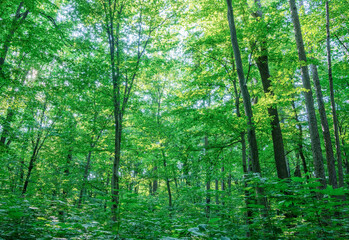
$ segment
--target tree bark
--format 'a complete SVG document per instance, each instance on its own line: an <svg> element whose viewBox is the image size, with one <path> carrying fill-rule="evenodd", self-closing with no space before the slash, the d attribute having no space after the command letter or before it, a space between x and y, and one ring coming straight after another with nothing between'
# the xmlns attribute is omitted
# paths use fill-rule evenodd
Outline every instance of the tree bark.
<svg viewBox="0 0 349 240"><path fill-rule="evenodd" d="M271 119L270 125L271 125L272 140L273 142L274 158L276 166L277 172L278 177L282 179L290 177L285 156L284 144L279 119L278 112L276 104L272 106L268 107L268 114ZM256 59L256 63L261 77L264 93L273 97L274 93L271 88L271 84L268 57L268 50L266 44L264 35L258 40L260 45L260 50ZM262 18L261 4L259 0L255 0L259 10L254 14L257 17Z"/></svg>
<svg viewBox="0 0 349 240"><path fill-rule="evenodd" d="M308 173L308 169L304 153L303 148L303 133L302 126L299 120L297 112L294 101L292 101L292 107L294 111L295 115L295 119L297 123L297 125L299 132L299 138L297 142L297 150L300 157L302 161L303 169L303 170L305 174L307 179L309 178Z"/></svg>
<svg viewBox="0 0 349 240"><path fill-rule="evenodd" d="M337 181L335 165L335 160L332 145L330 133L326 114L321 87L318 75L317 67L313 64L311 64L311 68L313 80L315 88L320 116L321 123L325 146L326 152L327 161L327 165L329 176L329 180L330 186L331 184L333 188L337 188Z"/></svg>
<svg viewBox="0 0 349 240"><path fill-rule="evenodd" d="M120 33L120 22L116 23L115 33L114 30L114 23L116 10L114 5L109 0L109 7L103 0L103 4L105 13L105 22L107 30L107 34L109 46L110 56L110 63L112 82L113 87L112 96L113 105L114 127L114 153L112 173L111 188L111 197L112 202L111 209L112 219L113 223L120 225L118 210L119 206L120 178L119 174L121 151L122 122L123 116L121 107L120 92L120 64L121 66L120 56L121 52L120 47L119 37ZM117 17L120 17L122 11L122 5L117 13ZM114 55L116 50L116 56Z"/></svg>
<svg viewBox="0 0 349 240"><path fill-rule="evenodd" d="M290 7L292 20L294 26L295 36L297 47L299 60L301 65L303 87L305 90L303 93L305 97L305 100L308 118L310 135L312 150L315 172L316 177L318 178L321 184L321 188L326 188L326 179L323 161L322 158L322 153L320 139L318 131L317 121L315 111L311 87L306 55L304 48L303 38L302 36L300 23L297 9L296 5L295 0L289 0Z"/></svg>
<svg viewBox="0 0 349 240"><path fill-rule="evenodd" d="M334 93L333 79L332 72L331 54L330 39L329 17L329 1L326 1L326 17L327 47L327 52L328 74L329 79L330 95L331 105L332 111L335 140L336 152L338 164L338 173L339 187L343 187L344 185L344 180L343 171L342 160L340 142L338 127L338 120L336 111L336 107Z"/></svg>
<svg viewBox="0 0 349 240"><path fill-rule="evenodd" d="M21 12L24 2L20 2L15 15L13 19L11 27L6 37L3 46L2 44L2 49L0 49L0 83L5 82L5 74L3 66L4 66L8 52L9 49L11 45L12 40L16 31L19 27L25 20L29 14L29 10L26 11L22 13ZM3 86L1 84L0 88Z"/></svg>
<svg viewBox="0 0 349 240"><path fill-rule="evenodd" d="M240 87L243 99L245 113L248 119L248 127L247 132L248 140L251 152L252 162L252 171L259 174L261 173L256 136L255 129L252 118L253 118L250 95L249 94L245 80L239 47L237 39L236 31L233 12L232 4L231 0L226 0L228 8L228 19L230 30L231 40L236 64L236 68L239 80Z"/></svg>
<svg viewBox="0 0 349 240"><path fill-rule="evenodd" d="M271 123L270 121L272 137L274 154L274 158L276 166L277 172L278 177L282 179L289 178L289 174L286 161L285 154L283 139L279 119L277 106L276 105L268 107L268 114L271 118ZM273 96L274 94L271 88L270 74L269 72L268 57L267 50L264 42L261 42L262 46L261 47L260 56L256 58L256 62L262 81L263 89L265 94Z"/></svg>
<svg viewBox="0 0 349 240"><path fill-rule="evenodd" d="M31 156L30 160L26 177L23 188L22 193L23 196L27 191L27 190L29 183L32 171L34 167L35 161L36 163L38 153L40 138L38 138L36 142L36 144L33 150L33 152Z"/></svg>
<svg viewBox="0 0 349 240"><path fill-rule="evenodd" d="M6 140L8 140L10 133L11 126L10 126L13 119L14 113L14 112L10 106L7 111L6 117L5 121L3 125L3 129L0 140L0 146L5 146L6 144Z"/></svg>

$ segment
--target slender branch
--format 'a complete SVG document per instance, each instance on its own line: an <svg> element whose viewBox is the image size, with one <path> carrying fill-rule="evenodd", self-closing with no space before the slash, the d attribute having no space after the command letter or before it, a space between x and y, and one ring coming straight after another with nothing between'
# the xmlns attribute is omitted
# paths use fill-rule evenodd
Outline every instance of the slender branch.
<svg viewBox="0 0 349 240"><path fill-rule="evenodd" d="M336 34L334 34L334 35L342 46L345 48L348 53L349 53L349 51L345 44L342 42Z"/></svg>

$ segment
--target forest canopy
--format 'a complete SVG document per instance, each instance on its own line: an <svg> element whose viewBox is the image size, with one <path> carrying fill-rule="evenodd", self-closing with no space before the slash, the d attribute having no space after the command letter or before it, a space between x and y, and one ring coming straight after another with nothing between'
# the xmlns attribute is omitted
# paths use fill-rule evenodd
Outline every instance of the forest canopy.
<svg viewBox="0 0 349 240"><path fill-rule="evenodd" d="M1 0L0 8L0 239L204 239L349 239L349 6L349 0L280 0L135 0Z"/></svg>

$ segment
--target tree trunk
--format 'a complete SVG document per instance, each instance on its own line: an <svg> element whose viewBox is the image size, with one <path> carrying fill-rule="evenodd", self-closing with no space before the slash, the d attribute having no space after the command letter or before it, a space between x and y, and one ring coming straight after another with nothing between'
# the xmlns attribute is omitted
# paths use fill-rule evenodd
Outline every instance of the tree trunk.
<svg viewBox="0 0 349 240"><path fill-rule="evenodd" d="M330 41L329 17L329 1L326 1L326 21L327 43L327 51L328 73L329 79L330 95L331 105L332 111L335 139L336 152L338 164L338 173L339 187L343 187L344 185L343 169L342 164L342 160L340 142L338 127L338 121L337 117L335 100L334 95L333 79L332 74L331 54Z"/></svg>
<svg viewBox="0 0 349 240"><path fill-rule="evenodd" d="M27 191L27 190L29 183L31 174L34 167L34 163L36 162L38 152L39 140L37 140L36 144L33 150L32 156L31 156L30 160L26 177L23 188L22 193L23 196Z"/></svg>
<svg viewBox="0 0 349 240"><path fill-rule="evenodd" d="M103 2L106 16L106 24L108 41L109 45L110 55L110 62L112 82L113 87L112 96L113 105L114 125L114 153L112 173L111 188L111 198L112 202L111 209L112 219L113 223L117 225L117 230L120 223L119 220L119 216L118 212L119 208L120 177L119 174L121 151L122 122L123 116L121 107L120 92L120 65L121 67L120 56L121 52L120 47L119 37L120 33L120 22L117 22L115 30L115 34L114 32L115 8L110 4L112 4L109 0L109 6L106 6L106 2ZM119 17L122 9L120 9L117 16ZM116 51L116 57L115 54L115 49Z"/></svg>
<svg viewBox="0 0 349 240"><path fill-rule="evenodd" d="M298 55L301 66L302 77L303 87L306 91L303 92L305 99L306 106L309 125L310 137L311 141L312 151L316 177L320 179L321 187L319 188L326 188L326 179L322 155L320 139L318 131L317 121L315 111L311 87L306 55L304 48L304 45L301 30L299 18L295 0L289 0L289 2L293 24L294 25L295 37L298 51Z"/></svg>
<svg viewBox="0 0 349 240"><path fill-rule="evenodd" d="M215 179L215 200L217 206L219 203L219 183L218 179Z"/></svg>
<svg viewBox="0 0 349 240"><path fill-rule="evenodd" d="M210 211L211 195L210 190L211 192L211 177L210 160L207 152L208 150L208 138L206 135L204 139L205 153L204 151L205 157L203 158L207 161L205 161L206 167L206 217L209 218L210 216Z"/></svg>
<svg viewBox="0 0 349 240"><path fill-rule="evenodd" d="M21 9L22 9L24 3L22 2L20 2L13 20L12 23L10 30L6 37L0 53L0 72L4 71L3 70L3 68L2 68L5 62L12 40L13 36L14 36L15 32L18 28L24 21L28 15L29 14L29 10L28 10L23 13L21 13Z"/></svg>
<svg viewBox="0 0 349 240"><path fill-rule="evenodd" d="M271 118L271 129L273 145L274 154L274 158L276 166L277 172L278 177L282 179L289 177L289 173L287 167L283 139L279 119L277 106L275 105L268 107L268 114ZM259 57L257 57L256 61L262 81L263 89L266 94L273 96L274 94L271 88L271 84L269 71L267 50L263 41L262 43L261 52Z"/></svg>
<svg viewBox="0 0 349 240"><path fill-rule="evenodd" d="M223 165L221 168L222 177L221 184L221 190L224 191L225 191L225 183L224 176L224 172L225 170Z"/></svg>
<svg viewBox="0 0 349 240"><path fill-rule="evenodd" d="M335 160L333 152L332 144L331 139L328 123L322 94L321 87L318 75L317 67L313 64L311 64L311 68L313 80L315 88L317 99L320 116L321 123L325 146L326 151L327 163L328 170L329 176L329 181L330 185L334 188L337 188L337 181L335 165Z"/></svg>
<svg viewBox="0 0 349 240"><path fill-rule="evenodd" d="M290 177L287 165L285 155L284 145L283 140L282 133L279 120L278 112L276 104L272 106L268 107L268 114L271 119L271 127L273 146L274 154L274 158L276 166L277 172L278 177L282 179ZM260 51L256 60L257 67L258 67L262 82L264 93L273 97L274 93L271 88L271 84L268 57L268 52L266 44L266 36L261 36L259 40L260 47ZM258 7L258 11L253 15L261 19L262 17L261 5L260 0L255 0Z"/></svg>
<svg viewBox="0 0 349 240"><path fill-rule="evenodd" d="M167 163L165 154L162 148L161 151L163 159L163 165L165 169L165 173L166 175L165 177L168 194L169 208L171 211L172 209L172 194L171 190L170 181L168 175Z"/></svg>
<svg viewBox="0 0 349 240"><path fill-rule="evenodd" d="M80 191L78 203L78 207L80 207L85 193L85 187L87 182L89 171L91 158L92 152L90 149L86 158L86 163L84 173L83 179L83 183Z"/></svg>
<svg viewBox="0 0 349 240"><path fill-rule="evenodd" d="M152 192L153 196L157 191L158 187L158 179L157 174L158 176L157 171L157 167L156 165L153 169L153 179L154 177L152 187Z"/></svg>
<svg viewBox="0 0 349 240"><path fill-rule="evenodd" d="M303 133L302 126L299 120L297 112L294 101L292 101L292 107L295 113L295 120L296 120L299 131L299 138L297 142L297 146L298 146L297 150L300 157L302 161L303 169L303 170L305 174L307 179L309 179L308 170L306 160L304 155L303 146Z"/></svg>
<svg viewBox="0 0 349 240"><path fill-rule="evenodd" d="M252 171L259 174L261 173L256 136L255 129L252 118L253 116L250 97L245 80L243 69L240 52L238 44L235 26L233 11L231 0L226 0L228 8L228 18L230 30L232 46L233 48L236 65L237 72L244 105L245 113L248 119L248 127L247 132L248 140L251 152L252 162Z"/></svg>
<svg viewBox="0 0 349 240"><path fill-rule="evenodd" d="M11 126L10 126L14 116L14 111L13 111L10 106L7 110L6 118L3 127L3 129L0 140L0 146L2 145L4 148L6 144L6 140L8 140L10 133Z"/></svg>
<svg viewBox="0 0 349 240"><path fill-rule="evenodd" d="M68 186L67 185L67 184L64 184L63 187L63 194L64 198L66 198L68 194L70 188L69 185L69 180L67 179L68 177L70 173L70 169L69 169L72 159L73 155L72 157L72 148L70 147L68 151L66 162L66 169L64 171L64 175L66 180L67 180ZM71 144L70 142L69 144Z"/></svg>

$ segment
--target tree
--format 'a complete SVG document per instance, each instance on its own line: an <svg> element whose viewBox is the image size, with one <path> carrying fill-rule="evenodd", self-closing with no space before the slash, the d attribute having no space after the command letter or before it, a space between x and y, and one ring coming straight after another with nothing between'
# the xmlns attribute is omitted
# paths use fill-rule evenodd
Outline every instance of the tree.
<svg viewBox="0 0 349 240"><path fill-rule="evenodd" d="M250 97L245 80L242 63L240 53L239 47L236 34L233 11L231 0L227 0L228 12L228 19L230 30L232 46L233 46L235 60L236 66L236 70L238 75L240 87L244 104L245 114L248 119L248 127L247 131L248 141L251 153L252 163L252 171L255 173L261 173L260 165L259 161L257 141L256 138L255 127L252 120L253 116Z"/></svg>
<svg viewBox="0 0 349 240"><path fill-rule="evenodd" d="M276 105L268 107L268 113L271 118L271 131L273 143L274 156L278 177L282 179L290 177L289 173L286 160L283 140L282 133L279 121L279 116L278 111ZM257 39L259 47L258 54L256 58L256 62L261 78L263 86L264 93L267 95L274 96L274 92L271 88L271 77L269 69L268 56L268 51L266 45L266 41L265 36L258 36ZM264 21L261 9L261 5L259 0L255 0L259 10L253 14L258 18L257 21Z"/></svg>
<svg viewBox="0 0 349 240"><path fill-rule="evenodd" d="M294 30L297 47L298 53L298 57L301 65L302 79L304 91L305 100L307 112L311 142L315 172L316 177L319 178L322 185L321 187L324 188L326 187L326 179L325 172L323 164L322 155L321 145L318 130L317 123L314 106L308 68L307 63L306 52L305 54L303 39L300 24L297 8L294 0L289 0L289 5L290 5L292 21L294 26Z"/></svg>
<svg viewBox="0 0 349 240"><path fill-rule="evenodd" d="M330 43L331 40L330 35L330 28L329 5L329 1L326 1L326 31L327 35L326 40L327 58L328 68L328 73L330 92L330 96L332 113L333 121L334 133L335 139L336 153L338 164L338 171L339 185L341 188L344 184L343 179L343 173L342 160L340 143L338 127L338 120L336 111L336 107L334 95L333 79L332 74L331 50Z"/></svg>

